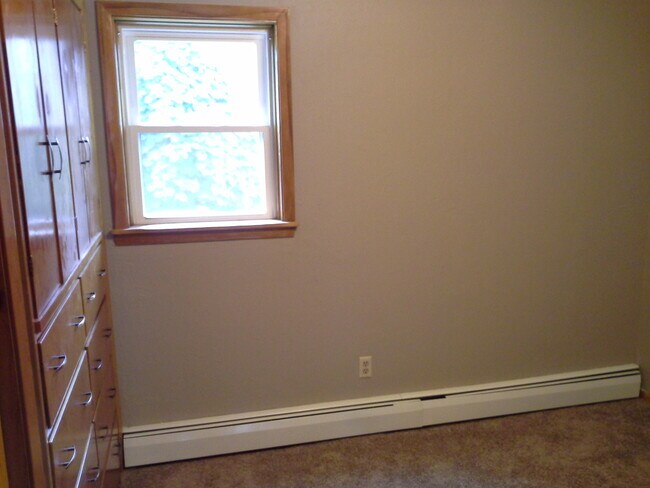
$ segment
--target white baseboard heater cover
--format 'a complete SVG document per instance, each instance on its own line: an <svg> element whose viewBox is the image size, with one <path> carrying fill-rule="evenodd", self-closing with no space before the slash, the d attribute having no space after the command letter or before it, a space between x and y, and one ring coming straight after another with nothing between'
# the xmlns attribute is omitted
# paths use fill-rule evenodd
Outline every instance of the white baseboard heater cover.
<svg viewBox="0 0 650 488"><path fill-rule="evenodd" d="M637 365L624 365L617 367L606 368L467 387L411 393L235 415L126 428L124 436L125 467L129 467L188 459L368 434L415 428L438 424L638 397L640 389L640 373Z"/></svg>

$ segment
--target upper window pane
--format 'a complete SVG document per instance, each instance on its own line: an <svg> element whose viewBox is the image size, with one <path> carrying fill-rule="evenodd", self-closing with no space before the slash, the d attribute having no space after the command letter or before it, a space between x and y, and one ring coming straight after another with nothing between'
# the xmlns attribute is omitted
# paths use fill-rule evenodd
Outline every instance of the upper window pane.
<svg viewBox="0 0 650 488"><path fill-rule="evenodd" d="M260 126L269 124L269 119L267 71L267 32L261 31L222 33L217 34L203 31L198 33L184 33L183 38L175 39L178 34L177 30L163 31L159 30L123 29L123 33L127 38L126 49L132 49L133 65L125 68L134 70L135 94L129 105L135 108L133 124L140 125L167 126Z"/></svg>

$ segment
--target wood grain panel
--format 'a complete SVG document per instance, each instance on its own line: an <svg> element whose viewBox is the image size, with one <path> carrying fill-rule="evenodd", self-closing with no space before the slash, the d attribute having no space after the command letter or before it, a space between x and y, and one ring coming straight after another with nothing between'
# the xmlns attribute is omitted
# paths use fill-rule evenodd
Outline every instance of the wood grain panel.
<svg viewBox="0 0 650 488"><path fill-rule="evenodd" d="M80 275L83 299L84 312L88 320L89 327L95 322L98 312L106 294L108 278L108 273L106 265L104 246L100 245L95 249L87 266Z"/></svg>
<svg viewBox="0 0 650 488"><path fill-rule="evenodd" d="M112 326L108 309L108 304L105 304L100 310L95 324L90 335L87 347L91 386L94 394L97 399L101 396L101 392L107 381L106 379L112 367Z"/></svg>
<svg viewBox="0 0 650 488"><path fill-rule="evenodd" d="M4 49L0 51L0 145L0 382L0 417L12 420L3 425L8 474L13 487L51 486L51 473L45 437L46 428L41 386L40 371L38 367L34 331L31 320L35 308L28 277L28 239L33 239L35 235L24 232L23 223L28 221L23 212L19 164L19 150L14 144L18 140L14 125L12 99L5 54L12 50L16 55L20 50L18 44L22 43L25 48L34 46L33 24L31 18L31 4L17 0L3 0L0 4L0 15L4 35ZM27 78L24 88L29 90Z"/></svg>
<svg viewBox="0 0 650 488"><path fill-rule="evenodd" d="M45 121L54 161L51 170L55 172L51 177L54 195L57 233L63 282L71 274L79 259L77 241L70 161L67 139L65 112L55 25L51 0L34 0L34 15L36 30L39 65L45 112Z"/></svg>
<svg viewBox="0 0 650 488"><path fill-rule="evenodd" d="M84 175L87 187L94 190L87 193L87 215L89 232L91 240L101 234L102 226L101 207L99 185L99 166L96 156L95 140L92 119L92 100L89 95L90 91L89 74L87 62L87 54L85 34L81 29L82 23L80 19L75 25L77 29L76 36L77 40L74 51L74 66L77 83L79 106L79 119L82 136L85 142L88 161L84 166ZM83 15L79 9L76 14L78 18Z"/></svg>
<svg viewBox="0 0 650 488"><path fill-rule="evenodd" d="M75 61L77 46L81 41L79 32L82 21L80 13L76 5L70 0L55 0L54 4L57 12L58 22L57 26L58 48L62 83L65 106L65 113L72 180L77 230L77 241L80 254L84 254L89 247L91 241L87 211L88 203L85 176L85 167L89 158L88 153L88 145L81 127L81 122Z"/></svg>
<svg viewBox="0 0 650 488"><path fill-rule="evenodd" d="M86 319L83 312L81 291L79 281L70 291L64 304L51 325L39 338L39 348L41 356L41 363L46 393L47 408L49 425L53 425L57 413L62 403L64 395L72 378L73 372L78 359L83 351L86 337L85 323Z"/></svg>
<svg viewBox="0 0 650 488"><path fill-rule="evenodd" d="M2 433L2 427L0 423L0 488L8 488L8 479L6 462L5 458L5 454L3 438Z"/></svg>
<svg viewBox="0 0 650 488"><path fill-rule="evenodd" d="M100 468L94 429L93 425L89 432L88 442L86 450L86 455L81 469L81 473L78 488L96 488L102 486L101 476L102 472Z"/></svg>
<svg viewBox="0 0 650 488"><path fill-rule="evenodd" d="M75 488L78 475L80 471L85 454L85 450L87 446L88 433L91 426L96 400L92 397L89 380L85 352L84 352L75 371L75 381L60 422L54 431L50 446L52 458L56 488Z"/></svg>
<svg viewBox="0 0 650 488"><path fill-rule="evenodd" d="M11 86L11 98L21 171L26 224L33 272L32 284L36 316L40 316L52 298L62 280L59 265L57 230L55 224L55 211L51 178L48 174L52 168L51 149L46 143L46 133L39 74L36 37L31 3L20 0L2 1L3 18L12 20L4 23L7 64Z"/></svg>

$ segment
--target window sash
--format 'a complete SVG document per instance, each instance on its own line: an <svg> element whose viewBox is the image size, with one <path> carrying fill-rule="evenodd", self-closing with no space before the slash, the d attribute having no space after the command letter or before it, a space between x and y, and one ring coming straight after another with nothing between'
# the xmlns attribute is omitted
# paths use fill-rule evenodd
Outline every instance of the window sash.
<svg viewBox="0 0 650 488"><path fill-rule="evenodd" d="M137 85L135 63L135 42L139 40L182 41L195 40L255 41L260 55L258 59L258 78L260 109L263 115L264 120L252 120L250 125L269 124L273 118L275 110L274 104L275 96L271 95L275 92L275 74L271 68L273 61L273 48L274 42L273 29L266 27L252 27L246 28L217 24L205 27L197 26L192 27L184 26L148 26L144 24L127 24L120 24L118 29L120 54L119 58L120 70L122 103L123 111L122 116L124 125L135 125L139 123L138 117L139 113L137 99Z"/></svg>
<svg viewBox="0 0 650 488"><path fill-rule="evenodd" d="M182 222L213 222L259 220L276 218L279 211L279 203L277 199L278 177L274 154L273 132L271 126L230 126L226 127L176 126L132 126L124 128L126 157L133 164L127 164L127 188L129 195L129 211L132 222L137 225ZM141 133L223 133L226 132L262 132L264 143L264 158L266 209L266 213L246 214L234 212L225 212L196 216L152 217L145 217L143 206L144 202L142 188L143 183L139 150L139 138Z"/></svg>
<svg viewBox="0 0 650 488"><path fill-rule="evenodd" d="M137 24L124 24L119 27L120 47L119 65L122 105L123 132L126 163L126 178L130 220L136 225L195 222L223 222L274 219L280 214L278 161L276 131L273 123L275 111L275 73L271 68L273 56L273 40L272 29L265 27L239 27L223 25L197 26L152 26ZM180 125L158 125L150 123L138 123L139 109L137 101L137 86L134 45L137 40L187 41L189 39L206 40L254 40L258 46L258 79L260 107L263 116L251 117L251 124L233 125L198 125L187 123ZM190 216L181 215L170 217L145 217L139 144L140 133L221 133L225 132L262 132L264 144L265 199L266 212L251 214L232 212L223 212L208 215ZM236 119L242 123L242 116ZM259 125L260 120L267 125Z"/></svg>

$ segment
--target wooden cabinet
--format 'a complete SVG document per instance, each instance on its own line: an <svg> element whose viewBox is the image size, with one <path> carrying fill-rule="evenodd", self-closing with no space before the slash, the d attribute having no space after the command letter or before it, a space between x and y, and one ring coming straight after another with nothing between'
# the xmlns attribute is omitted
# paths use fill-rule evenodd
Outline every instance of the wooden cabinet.
<svg viewBox="0 0 650 488"><path fill-rule="evenodd" d="M83 24L82 12L73 0L2 0L3 17L12 21L5 23L6 50L21 168L22 186L29 243L35 317L43 317L59 289L73 273L80 260L100 234L99 193L96 189L97 169L93 156L92 124L90 116L84 38L81 28Z"/></svg>
<svg viewBox="0 0 650 488"><path fill-rule="evenodd" d="M12 266L14 277L7 289L7 296L24 293L24 309L14 308L11 313L25 313L29 342L15 366L29 371L35 390L21 400L30 404L30 429L40 432L28 450L23 442L17 442L32 462L32 475L21 478L19 487L77 488L82 487L113 488L119 485L119 474L122 466L121 431L106 250L101 230L97 164L94 157L82 3L77 0L0 0L2 35L0 100L7 160L0 159L0 172L9 176L0 187L15 196L16 211L9 211L0 197L0 225L6 217L16 224L17 234L12 245L19 251L14 259L22 260L22 266ZM7 276L3 267L5 236L0 232L0 282ZM0 287L0 320L3 316L4 288ZM44 462L42 467L36 451L42 451Z"/></svg>
<svg viewBox="0 0 650 488"><path fill-rule="evenodd" d="M55 208L53 194L53 172L58 148L52 145L57 140L48 138L38 60L37 40L34 24L34 8L30 1L13 0L2 1L2 10L8 71L13 109L13 117L22 183L25 226L29 250L28 265L32 276L31 283L35 316L41 315L62 282L62 275L60 267L58 236L55 217Z"/></svg>

